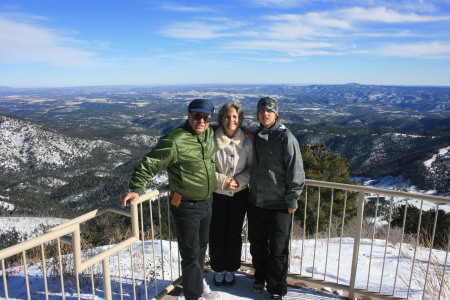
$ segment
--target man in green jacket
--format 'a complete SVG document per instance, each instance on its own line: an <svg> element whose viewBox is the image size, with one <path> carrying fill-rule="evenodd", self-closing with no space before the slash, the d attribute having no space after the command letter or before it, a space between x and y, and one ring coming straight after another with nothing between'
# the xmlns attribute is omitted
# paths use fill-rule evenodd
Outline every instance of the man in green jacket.
<svg viewBox="0 0 450 300"><path fill-rule="evenodd" d="M209 127L214 109L213 105L209 100L197 99L191 102L188 107L188 119L183 125L172 130L162 137L152 151L146 155L133 174L129 185L130 191L122 200L123 205L133 205L146 190L150 180L163 169L167 169L172 198L170 207L176 226L178 244L182 260L183 286L185 300L218 299L218 294L210 291L203 279L205 257L209 236L209 227L211 218L212 194L216 187L214 148L214 131Z"/></svg>

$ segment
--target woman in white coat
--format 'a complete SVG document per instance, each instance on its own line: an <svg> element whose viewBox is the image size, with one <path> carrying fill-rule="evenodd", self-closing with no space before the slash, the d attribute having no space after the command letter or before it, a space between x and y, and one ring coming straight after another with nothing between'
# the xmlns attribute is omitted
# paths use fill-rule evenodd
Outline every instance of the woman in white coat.
<svg viewBox="0 0 450 300"><path fill-rule="evenodd" d="M253 153L253 146L252 137L247 137L241 127L244 117L242 107L236 103L226 103L221 108L218 115L219 126L215 132L215 149L216 167L217 187L213 195L213 203L209 245L210 263L212 269L215 273L214 280L214 285L233 285L235 281L235 272L239 269L241 262L242 234L242 228L246 212L248 197L248 185Z"/></svg>

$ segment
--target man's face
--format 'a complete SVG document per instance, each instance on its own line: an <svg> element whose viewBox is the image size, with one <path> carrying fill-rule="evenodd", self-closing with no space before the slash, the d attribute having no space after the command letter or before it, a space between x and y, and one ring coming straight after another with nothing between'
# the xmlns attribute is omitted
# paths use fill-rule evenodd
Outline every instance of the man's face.
<svg viewBox="0 0 450 300"><path fill-rule="evenodd" d="M199 135L203 133L208 129L211 119L211 115L198 112L191 112L189 113L188 114L188 120L189 124L194 131Z"/></svg>
<svg viewBox="0 0 450 300"><path fill-rule="evenodd" d="M268 110L263 109L259 110L257 115L259 121L263 127L268 128L275 124L277 117L276 113L273 113L275 112Z"/></svg>

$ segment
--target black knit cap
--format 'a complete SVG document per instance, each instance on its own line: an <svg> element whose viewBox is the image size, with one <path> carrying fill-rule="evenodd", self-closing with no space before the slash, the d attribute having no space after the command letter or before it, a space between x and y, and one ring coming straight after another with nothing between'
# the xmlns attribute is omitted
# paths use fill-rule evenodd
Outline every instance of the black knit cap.
<svg viewBox="0 0 450 300"><path fill-rule="evenodd" d="M261 98L258 103L257 106L258 111L261 110L269 110L273 112L278 115L278 101L270 97L263 97L265 98Z"/></svg>

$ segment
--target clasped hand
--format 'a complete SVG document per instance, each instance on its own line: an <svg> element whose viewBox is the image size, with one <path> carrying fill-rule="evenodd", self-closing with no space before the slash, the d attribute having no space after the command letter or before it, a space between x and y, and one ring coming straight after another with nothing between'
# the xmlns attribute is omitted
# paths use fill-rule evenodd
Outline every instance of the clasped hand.
<svg viewBox="0 0 450 300"><path fill-rule="evenodd" d="M224 181L223 188L228 190L233 191L240 185L239 181L234 178L230 177Z"/></svg>

